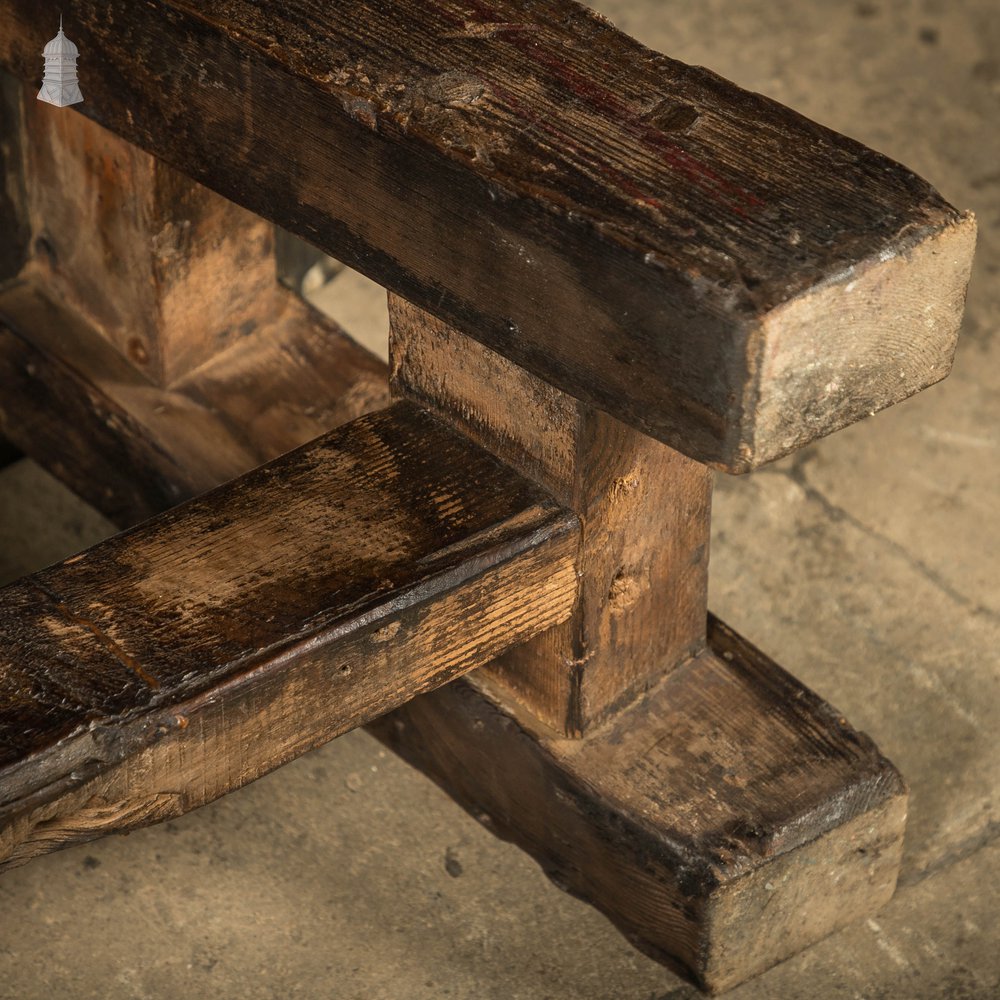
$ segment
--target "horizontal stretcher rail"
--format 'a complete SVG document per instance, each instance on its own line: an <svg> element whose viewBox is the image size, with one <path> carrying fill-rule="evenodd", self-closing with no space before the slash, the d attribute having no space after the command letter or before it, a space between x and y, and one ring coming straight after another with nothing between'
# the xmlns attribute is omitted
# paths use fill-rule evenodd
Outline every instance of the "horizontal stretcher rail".
<svg viewBox="0 0 1000 1000"><path fill-rule="evenodd" d="M492 658L507 648L565 619L575 599L578 522L541 490L413 404L401 403L352 422L295 452L70 559L0 590L0 868L69 844L182 814Z"/></svg>

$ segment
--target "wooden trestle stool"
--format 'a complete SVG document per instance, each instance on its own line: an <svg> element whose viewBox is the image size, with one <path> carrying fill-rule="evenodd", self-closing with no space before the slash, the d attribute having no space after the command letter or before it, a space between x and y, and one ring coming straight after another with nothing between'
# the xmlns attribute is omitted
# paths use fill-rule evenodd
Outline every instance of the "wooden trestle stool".
<svg viewBox="0 0 1000 1000"><path fill-rule="evenodd" d="M178 816L361 724L535 858L560 885L592 902L644 949L689 971L707 990L724 990L876 908L893 893L902 847L907 788L891 763L828 705L706 611L711 469L739 474L781 456L944 378L953 359L976 226L904 167L769 100L646 49L571 0L74 0L64 28L78 47L82 103L63 109L38 101L43 47L58 26L57 0L0 0L0 434L130 530L0 591L0 868L85 840ZM273 223L381 282L390 292L391 370L276 279Z"/></svg>

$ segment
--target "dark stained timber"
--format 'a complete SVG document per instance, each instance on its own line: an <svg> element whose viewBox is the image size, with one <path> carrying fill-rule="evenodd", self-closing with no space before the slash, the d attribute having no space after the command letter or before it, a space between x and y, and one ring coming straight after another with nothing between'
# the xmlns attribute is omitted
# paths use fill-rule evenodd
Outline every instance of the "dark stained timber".
<svg viewBox="0 0 1000 1000"><path fill-rule="evenodd" d="M545 380L701 461L732 471L744 471L907 396L945 376L950 368L975 238L975 222L949 206L926 182L884 156L699 68L653 53L571 0L403 0L390 4L370 0L258 2L247 0L78 0L69 27L87 62L85 102L77 109L220 192L355 267ZM59 17L57 0L0 0L0 65L37 84L42 66L39 54Z"/></svg>
<svg viewBox="0 0 1000 1000"><path fill-rule="evenodd" d="M421 409L405 402L358 420L250 474L57 565L0 590L0 867L15 865L62 846L157 821L188 811L466 671L489 661L509 646L565 619L575 599L578 522L543 491Z"/></svg>

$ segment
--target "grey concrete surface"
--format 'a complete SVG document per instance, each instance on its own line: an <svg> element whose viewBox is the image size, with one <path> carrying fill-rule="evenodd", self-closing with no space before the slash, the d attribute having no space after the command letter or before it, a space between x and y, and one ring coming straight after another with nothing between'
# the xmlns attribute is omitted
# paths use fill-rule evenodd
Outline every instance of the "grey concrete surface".
<svg viewBox="0 0 1000 1000"><path fill-rule="evenodd" d="M750 477L718 480L711 589L713 608L872 735L903 770L913 790L904 873L896 898L884 909L728 995L737 1000L773 998L1000 998L1000 428L1000 4L995 0L910 0L906 2L601 0L599 9L650 45L772 96L907 163L980 218L980 245L956 371L944 384ZM0 879L0 998L273 998L681 1000L698 994L677 977L637 953L596 913L552 887L528 859L490 834L364 734L353 734L180 821L47 857ZM11 578L96 540L111 527L24 461L0 473L0 577ZM346 272L323 291L322 302L376 346L385 329L379 293Z"/></svg>

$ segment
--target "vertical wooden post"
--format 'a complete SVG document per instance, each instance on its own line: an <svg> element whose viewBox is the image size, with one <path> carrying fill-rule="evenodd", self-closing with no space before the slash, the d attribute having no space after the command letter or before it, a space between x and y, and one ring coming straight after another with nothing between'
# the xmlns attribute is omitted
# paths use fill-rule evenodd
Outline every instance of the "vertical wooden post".
<svg viewBox="0 0 1000 1000"><path fill-rule="evenodd" d="M36 89L0 72L0 395L0 433L118 523L128 524L240 474L388 401L384 364L276 279L273 226L170 168L72 109L58 109L35 100Z"/></svg>
<svg viewBox="0 0 1000 1000"><path fill-rule="evenodd" d="M490 670L541 720L567 735L579 736L705 646L711 474L706 467L556 389L496 353L398 297L390 295L392 387L396 395L409 397L438 412L515 468L539 480L559 501L579 514L583 527L579 564L581 594L570 621L505 654Z"/></svg>
<svg viewBox="0 0 1000 1000"><path fill-rule="evenodd" d="M50 294L80 314L134 366L156 385L167 386L255 330L261 315L268 315L267 295L277 295L272 226L81 116L32 99L28 88L21 88L28 215L34 236L27 270L41 277Z"/></svg>

